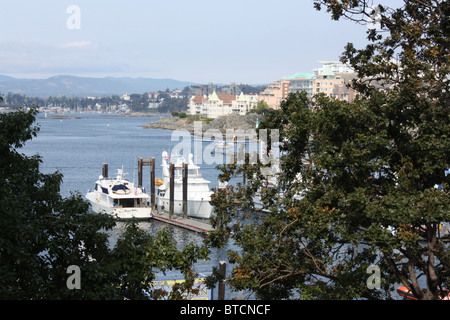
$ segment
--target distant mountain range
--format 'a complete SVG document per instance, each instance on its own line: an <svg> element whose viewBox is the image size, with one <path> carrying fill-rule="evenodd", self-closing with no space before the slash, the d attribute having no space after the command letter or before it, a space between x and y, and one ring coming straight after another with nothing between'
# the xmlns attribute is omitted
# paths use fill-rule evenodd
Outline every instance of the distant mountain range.
<svg viewBox="0 0 450 320"><path fill-rule="evenodd" d="M0 75L0 93L5 95L9 92L39 97L56 96L96 96L117 95L137 93L141 94L147 92L151 92L178 89L182 89L187 86L196 84L195 83L170 79L139 78L123 77L112 77L96 78L61 75L50 77L46 79L20 79L8 76Z"/></svg>

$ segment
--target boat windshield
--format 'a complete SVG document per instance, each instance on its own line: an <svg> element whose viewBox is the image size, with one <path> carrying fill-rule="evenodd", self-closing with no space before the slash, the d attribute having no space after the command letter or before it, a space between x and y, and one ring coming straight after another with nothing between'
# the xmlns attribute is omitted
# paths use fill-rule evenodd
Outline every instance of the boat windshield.
<svg viewBox="0 0 450 320"><path fill-rule="evenodd" d="M147 202L145 198L124 198L122 199L114 199L113 205L125 208L140 207L148 207L147 204Z"/></svg>
<svg viewBox="0 0 450 320"><path fill-rule="evenodd" d="M188 169L188 174L192 176L198 176L199 174L199 172L197 168L193 168L195 169Z"/></svg>
<svg viewBox="0 0 450 320"><path fill-rule="evenodd" d="M192 177L199 177L201 176L199 172L198 168L192 168L188 169L188 175ZM177 178L182 177L182 170L175 170L175 175Z"/></svg>
<svg viewBox="0 0 450 320"><path fill-rule="evenodd" d="M122 184L118 185L114 185L112 188L113 191L117 191L122 190L126 191L129 190L128 187Z"/></svg>

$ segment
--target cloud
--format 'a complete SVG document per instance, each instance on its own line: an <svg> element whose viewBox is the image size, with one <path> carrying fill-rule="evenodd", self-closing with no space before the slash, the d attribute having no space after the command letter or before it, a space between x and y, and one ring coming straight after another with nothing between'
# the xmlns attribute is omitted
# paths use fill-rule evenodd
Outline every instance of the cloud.
<svg viewBox="0 0 450 320"><path fill-rule="evenodd" d="M98 46L94 44L90 41L74 41L76 42L72 42L56 46L56 48L63 49L88 49L97 48Z"/></svg>
<svg viewBox="0 0 450 320"><path fill-rule="evenodd" d="M41 74L44 76L59 74L99 73L112 72L122 72L128 69L128 65L115 61L114 57L102 55L102 47L90 41L79 41L56 45L26 41L16 41L0 42L0 73L19 76L21 74Z"/></svg>

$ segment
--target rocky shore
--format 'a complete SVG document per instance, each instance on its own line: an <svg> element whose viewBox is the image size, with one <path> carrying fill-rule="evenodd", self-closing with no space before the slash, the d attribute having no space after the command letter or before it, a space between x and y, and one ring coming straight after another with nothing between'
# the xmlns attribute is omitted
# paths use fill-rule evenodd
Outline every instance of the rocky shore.
<svg viewBox="0 0 450 320"><path fill-rule="evenodd" d="M263 119L263 115L259 115L255 113L253 113L246 115L239 115L235 114L227 116L221 116L209 122L203 121L201 124L202 134L209 129L219 130L222 134L226 134L228 130L234 129L237 137L244 135L244 131L251 129L255 129L257 121L261 121ZM195 121L190 118L166 118L152 122L142 125L142 127L152 129L181 130L186 130L193 134L196 134L200 132L195 131L194 125ZM201 127L197 121L196 128Z"/></svg>
<svg viewBox="0 0 450 320"><path fill-rule="evenodd" d="M106 116L117 117L157 117L161 115L161 114L156 113L140 112L132 112L128 113L112 114L106 114Z"/></svg>

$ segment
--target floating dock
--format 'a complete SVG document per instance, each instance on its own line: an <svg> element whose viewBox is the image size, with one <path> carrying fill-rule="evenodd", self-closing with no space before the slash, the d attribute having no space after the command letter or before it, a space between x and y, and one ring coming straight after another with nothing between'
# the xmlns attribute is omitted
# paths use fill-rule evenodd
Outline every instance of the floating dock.
<svg viewBox="0 0 450 320"><path fill-rule="evenodd" d="M187 229L193 231L201 233L207 233L215 230L210 224L209 224L196 220L187 218L183 218L182 216L174 214L171 219L168 212L159 212L153 211L152 216L153 219L160 221L179 227Z"/></svg>

